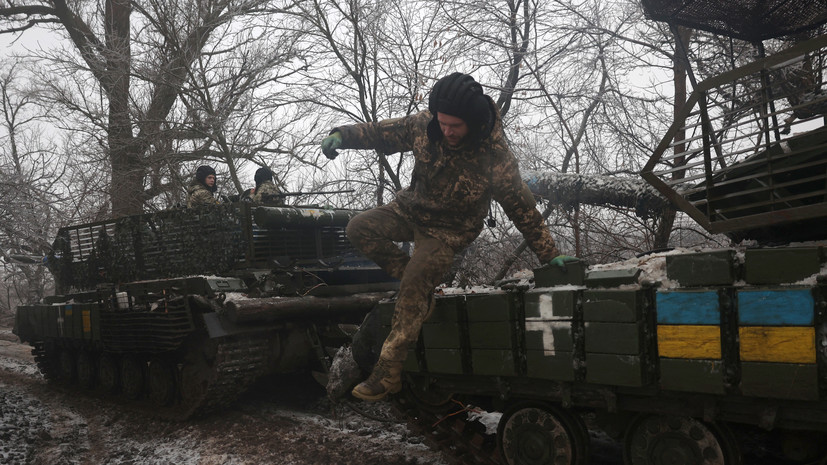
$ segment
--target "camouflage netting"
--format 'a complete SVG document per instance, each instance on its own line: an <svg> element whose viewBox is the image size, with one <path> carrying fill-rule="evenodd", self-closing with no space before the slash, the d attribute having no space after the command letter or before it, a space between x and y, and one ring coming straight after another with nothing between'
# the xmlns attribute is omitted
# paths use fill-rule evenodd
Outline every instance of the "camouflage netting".
<svg viewBox="0 0 827 465"><path fill-rule="evenodd" d="M706 31L753 42L804 32L815 28L827 22L827 1L823 0L641 0L647 16L654 20Z"/></svg>
<svg viewBox="0 0 827 465"><path fill-rule="evenodd" d="M124 217L108 222L64 228L60 230L53 246L53 253L47 262L55 276L59 293L74 290L90 290L101 284L202 274L216 274L231 269L238 260L243 258L246 245L242 231L245 213L232 205L223 205L209 208L165 211L153 214Z"/></svg>

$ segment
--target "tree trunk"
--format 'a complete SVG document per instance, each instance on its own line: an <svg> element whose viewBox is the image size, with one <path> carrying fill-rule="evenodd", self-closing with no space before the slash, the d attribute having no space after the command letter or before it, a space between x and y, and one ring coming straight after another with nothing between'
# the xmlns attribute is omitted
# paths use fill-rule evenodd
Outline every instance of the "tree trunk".
<svg viewBox="0 0 827 465"><path fill-rule="evenodd" d="M107 91L109 99L108 143L111 174L110 186L110 198L113 217L142 213L144 200L143 185L145 170L141 158L142 151L138 146L133 135L129 107L131 50L130 25L131 5L128 0L107 0L105 16L106 44L106 71L107 82L102 83Z"/></svg>
<svg viewBox="0 0 827 465"><path fill-rule="evenodd" d="M683 55L688 46L692 33L691 29L678 26L676 34L676 52L673 59L673 81L675 93L673 108L673 114L676 118L686 102L687 96L687 90L686 85L688 60ZM654 249L667 248L676 216L675 208L671 207L666 209L661 217L654 235ZM685 175L685 170L677 170L672 173L672 180L682 179ZM677 154L685 152L685 144L681 143L673 146L673 153ZM684 129L680 129L676 132L674 140L685 140L686 135ZM678 157L673 161L676 167L684 165L685 161L684 157Z"/></svg>

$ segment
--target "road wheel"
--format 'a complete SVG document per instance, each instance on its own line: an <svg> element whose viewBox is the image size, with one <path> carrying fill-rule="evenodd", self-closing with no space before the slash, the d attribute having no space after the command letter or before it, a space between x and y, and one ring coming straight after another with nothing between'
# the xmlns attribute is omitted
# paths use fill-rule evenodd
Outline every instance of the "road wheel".
<svg viewBox="0 0 827 465"><path fill-rule="evenodd" d="M736 442L726 425L714 425L705 423L690 417L658 415L645 415L636 419L627 430L624 441L624 464L629 465L736 465L741 463L741 456Z"/></svg>
<svg viewBox="0 0 827 465"><path fill-rule="evenodd" d="M581 465L587 463L589 455L588 434L580 417L554 405L537 402L528 402L515 405L507 410L503 415L498 426L497 440L503 461L509 465Z"/></svg>
<svg viewBox="0 0 827 465"><path fill-rule="evenodd" d="M451 411L458 409L458 404L452 401L454 394L453 392L437 389L429 383L428 379L424 377L416 377L410 376L404 386L409 397L414 401L418 408L430 413L439 414L446 414Z"/></svg>
<svg viewBox="0 0 827 465"><path fill-rule="evenodd" d="M58 351L57 365L58 377L61 383L68 384L72 384L77 380L76 359L74 352L70 349L66 348L60 348Z"/></svg>
<svg viewBox="0 0 827 465"><path fill-rule="evenodd" d="M120 381L123 394L126 398L134 400L139 398L144 394L146 363L137 357L126 356L121 360L120 369Z"/></svg>
<svg viewBox="0 0 827 465"><path fill-rule="evenodd" d="M96 382L96 376L95 359L93 353L89 350L82 350L78 352L76 369L78 381L80 386L85 389L93 389Z"/></svg>
<svg viewBox="0 0 827 465"><path fill-rule="evenodd" d="M176 389L176 374L174 365L164 359L157 358L150 361L148 373L149 389L149 397L157 406L168 406L174 401Z"/></svg>
<svg viewBox="0 0 827 465"><path fill-rule="evenodd" d="M102 392L110 394L118 392L120 385L120 377L119 360L114 354L108 353L102 353L99 358L97 370L98 374L98 387Z"/></svg>

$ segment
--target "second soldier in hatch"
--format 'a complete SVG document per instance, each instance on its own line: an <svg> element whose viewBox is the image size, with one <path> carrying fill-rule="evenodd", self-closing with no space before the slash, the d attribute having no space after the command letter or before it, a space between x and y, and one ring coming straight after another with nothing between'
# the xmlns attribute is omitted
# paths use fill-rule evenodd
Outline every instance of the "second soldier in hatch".
<svg viewBox="0 0 827 465"><path fill-rule="evenodd" d="M252 199L255 203L266 203L278 205L284 205L283 199L277 186L275 185L272 171L269 168L263 167L257 170L254 176L254 178L256 185Z"/></svg>
<svg viewBox="0 0 827 465"><path fill-rule="evenodd" d="M375 149L385 153L412 152L415 160L410 186L397 193L396 199L388 204L362 213L352 219L347 228L347 236L355 246L400 282L390 334L385 339L378 361L369 377L352 390L354 397L372 401L401 390L401 368L409 349L416 341L422 324L434 306L434 289L452 266L454 256L474 240L480 233L492 198L500 204L542 262L564 267L566 262L575 258L560 255L527 186L521 179L516 159L508 147L498 109L491 98L484 94L481 86L469 74L453 73L439 80L430 93L428 110L402 118L336 127L322 142L322 151L331 160L338 155L337 149ZM414 249L410 256L394 243L413 241Z"/></svg>

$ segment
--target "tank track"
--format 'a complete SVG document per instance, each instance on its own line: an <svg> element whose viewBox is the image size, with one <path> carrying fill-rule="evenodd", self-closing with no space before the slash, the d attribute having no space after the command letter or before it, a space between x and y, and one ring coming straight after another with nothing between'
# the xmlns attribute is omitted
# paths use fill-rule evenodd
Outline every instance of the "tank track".
<svg viewBox="0 0 827 465"><path fill-rule="evenodd" d="M206 384L203 391L197 396L184 400L181 394L180 373L178 377L178 395L175 403L167 408L155 404L145 397L132 401L116 394L107 394L102 397L116 398L118 402L136 410L144 412L151 412L154 417L170 421L181 421L196 417L204 416L223 409L232 404L242 392L267 371L269 351L268 339L264 336L249 336L242 338L213 340L217 343L213 364L204 367L203 373ZM32 351L36 364L41 372L48 381L58 380L55 370L56 361L50 358L44 343L34 343ZM79 386L57 385L62 388L74 391L80 390Z"/></svg>
<svg viewBox="0 0 827 465"><path fill-rule="evenodd" d="M191 402L186 406L180 405L178 409L172 408L172 416L166 415L169 419L184 420L189 418L203 416L226 408L236 400L239 394L252 384L255 380L266 372L268 357L268 340L263 337L259 338L248 337L238 340L219 340L215 361L207 388L202 397L195 402Z"/></svg>
<svg viewBox="0 0 827 465"><path fill-rule="evenodd" d="M31 352L35 361L36 365L43 376L46 380L51 381L55 378L53 367L53 362L48 357L44 343L40 342L33 344Z"/></svg>
<svg viewBox="0 0 827 465"><path fill-rule="evenodd" d="M423 408L405 389L391 401L397 414L406 419L409 427L413 433L423 436L428 446L441 452L448 462L454 465L502 465L494 436L485 434L484 428L480 423L467 421L467 415L463 413L452 415L460 410L459 408L448 409L438 412L428 408Z"/></svg>

